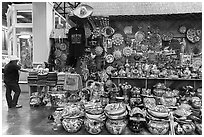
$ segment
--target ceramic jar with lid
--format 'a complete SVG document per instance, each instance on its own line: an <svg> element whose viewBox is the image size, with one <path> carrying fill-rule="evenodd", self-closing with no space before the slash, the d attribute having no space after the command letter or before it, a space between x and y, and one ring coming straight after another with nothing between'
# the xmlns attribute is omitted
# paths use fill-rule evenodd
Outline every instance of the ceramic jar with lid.
<svg viewBox="0 0 204 137"><path fill-rule="evenodd" d="M129 119L128 124L129 129L134 132L140 132L145 125L146 123L144 110L143 112L140 108L136 107L132 109L129 114L130 115Z"/></svg>
<svg viewBox="0 0 204 137"><path fill-rule="evenodd" d="M83 119L79 118L65 118L67 119L63 119L62 124L64 128L67 132L72 133L78 132L81 128L83 123Z"/></svg>
<svg viewBox="0 0 204 137"><path fill-rule="evenodd" d="M159 121L155 120L151 120L146 124L148 125L148 129L152 134L157 135L163 135L167 134L168 130L169 132L170 127L169 126L169 122L168 121L164 121L160 120L161 121L157 120Z"/></svg>
<svg viewBox="0 0 204 137"><path fill-rule="evenodd" d="M120 119L116 120L108 119L106 122L106 127L108 131L112 134L118 135L116 134L122 134L124 131L127 125L127 120L125 119Z"/></svg>
<svg viewBox="0 0 204 137"><path fill-rule="evenodd" d="M94 119L86 118L84 121L85 128L88 133L95 135L101 133L104 127L104 123L106 122L97 120Z"/></svg>

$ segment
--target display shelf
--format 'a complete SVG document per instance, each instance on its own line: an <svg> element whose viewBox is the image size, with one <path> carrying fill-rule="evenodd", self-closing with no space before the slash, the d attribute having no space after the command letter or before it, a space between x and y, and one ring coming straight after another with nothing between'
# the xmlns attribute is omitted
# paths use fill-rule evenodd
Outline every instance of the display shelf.
<svg viewBox="0 0 204 137"><path fill-rule="evenodd" d="M121 77L111 77L111 78L117 85L121 83L127 82L134 86L135 86L143 88L152 88L155 84L159 83L157 82L163 83L168 87L172 88L173 89L178 89L183 86L190 85L194 87L195 88L202 87L202 79L187 79L181 78L177 79L161 78L137 78Z"/></svg>

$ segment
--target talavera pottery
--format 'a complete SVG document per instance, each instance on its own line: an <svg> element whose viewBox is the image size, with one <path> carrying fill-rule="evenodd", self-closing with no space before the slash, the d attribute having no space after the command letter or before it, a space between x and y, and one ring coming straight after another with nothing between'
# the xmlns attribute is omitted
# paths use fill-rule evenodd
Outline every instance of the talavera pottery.
<svg viewBox="0 0 204 137"><path fill-rule="evenodd" d="M84 107L81 103L75 102L77 103L72 103L70 102L66 104L62 112L62 117L65 118L76 118L84 116Z"/></svg>
<svg viewBox="0 0 204 137"><path fill-rule="evenodd" d="M201 108L202 106L202 102L200 98L198 97L192 97L191 102L192 107L198 109L196 108Z"/></svg>
<svg viewBox="0 0 204 137"><path fill-rule="evenodd" d="M187 30L187 38L190 42L194 43L199 42L201 38L200 39L200 34L199 32L198 34L196 29L191 29L193 28Z"/></svg>
<svg viewBox="0 0 204 137"><path fill-rule="evenodd" d="M111 115L118 115L123 114L126 110L126 105L123 103L110 103L112 104L108 104L105 108L104 110L106 114Z"/></svg>
<svg viewBox="0 0 204 137"><path fill-rule="evenodd" d="M113 55L109 54L108 55L107 54L105 58L107 63L111 63L115 60L114 59Z"/></svg>
<svg viewBox="0 0 204 137"><path fill-rule="evenodd" d="M131 55L133 51L131 47L124 47L123 51L123 55L127 57L130 56L131 56Z"/></svg>
<svg viewBox="0 0 204 137"><path fill-rule="evenodd" d="M117 134L122 134L124 131L127 125L127 121L124 119L118 120L114 120L108 119L106 122L106 127L108 131L112 134L119 135Z"/></svg>
<svg viewBox="0 0 204 137"><path fill-rule="evenodd" d="M101 46L97 46L95 49L95 52L97 56L100 56L103 52L103 48Z"/></svg>
<svg viewBox="0 0 204 137"><path fill-rule="evenodd" d="M78 132L81 128L83 123L83 120L80 118L72 118L70 119L63 119L62 124L64 128L67 132L72 133Z"/></svg>
<svg viewBox="0 0 204 137"><path fill-rule="evenodd" d="M112 39L112 43L116 45L117 46L122 45L122 44L124 40L123 36L119 33L117 33L113 35Z"/></svg>
<svg viewBox="0 0 204 137"><path fill-rule="evenodd" d="M167 134L167 133L169 130L169 122L167 121L158 121L150 120L147 125L148 125L148 129L152 134L157 135L163 135Z"/></svg>
<svg viewBox="0 0 204 137"><path fill-rule="evenodd" d="M141 117L133 118L131 116L128 122L128 126L131 131L136 132L140 132L143 128L145 126L145 122L144 118L139 118Z"/></svg>
<svg viewBox="0 0 204 137"><path fill-rule="evenodd" d="M161 118L165 118L169 116L168 109L169 108L167 108L163 105L157 105L156 107L147 109L147 112L153 116L156 117Z"/></svg>
<svg viewBox="0 0 204 137"><path fill-rule="evenodd" d="M85 109L86 113L94 115L98 115L103 113L104 111L103 107L101 103L102 102L95 102L97 103L93 102L89 102L85 104Z"/></svg>
<svg viewBox="0 0 204 137"><path fill-rule="evenodd" d="M115 30L111 27L109 26L104 27L101 31L102 31L102 35L105 35L103 36L108 37L114 34Z"/></svg>
<svg viewBox="0 0 204 137"><path fill-rule="evenodd" d="M168 107L175 106L177 102L177 98L175 97L161 97L160 100L161 104Z"/></svg>
<svg viewBox="0 0 204 137"><path fill-rule="evenodd" d="M97 120L86 118L84 121L85 128L88 133L95 135L101 133L103 129L104 125L104 123L106 122Z"/></svg>
<svg viewBox="0 0 204 137"><path fill-rule="evenodd" d="M179 122L175 125L174 130L175 128L175 133L178 135L190 135L194 133L196 127L194 123L191 121L177 121Z"/></svg>
<svg viewBox="0 0 204 137"><path fill-rule="evenodd" d="M122 119L126 118L126 117L128 113L128 111L123 112L125 113L119 114L113 114L115 115L107 114L106 112L106 114L108 118L113 120Z"/></svg>
<svg viewBox="0 0 204 137"><path fill-rule="evenodd" d="M153 98L147 98L147 97L143 99L144 106L147 108L155 108L156 106L156 100Z"/></svg>
<svg viewBox="0 0 204 137"><path fill-rule="evenodd" d="M106 115L104 113L98 114L93 114L85 113L85 117L89 119L93 119L101 121L104 121L106 119Z"/></svg>

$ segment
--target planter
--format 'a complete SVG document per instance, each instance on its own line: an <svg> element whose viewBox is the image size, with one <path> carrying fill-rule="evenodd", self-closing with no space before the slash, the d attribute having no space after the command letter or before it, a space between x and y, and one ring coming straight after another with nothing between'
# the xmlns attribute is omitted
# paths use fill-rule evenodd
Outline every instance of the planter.
<svg viewBox="0 0 204 137"><path fill-rule="evenodd" d="M62 124L64 128L67 132L72 133L78 132L81 128L83 123L83 120L80 118L71 118L69 119L63 119Z"/></svg>
<svg viewBox="0 0 204 137"><path fill-rule="evenodd" d="M103 129L104 125L104 121L101 121L92 119L86 118L84 122L85 128L88 133L96 135L97 134L101 133Z"/></svg>
<svg viewBox="0 0 204 137"><path fill-rule="evenodd" d="M106 127L108 131L112 134L118 135L116 134L122 134L124 131L127 125L127 123L126 119L117 120L113 120L109 119L106 121Z"/></svg>
<svg viewBox="0 0 204 137"><path fill-rule="evenodd" d="M148 129L152 134L157 135L165 135L169 130L169 123L166 121L158 121L150 120L147 125L148 125Z"/></svg>

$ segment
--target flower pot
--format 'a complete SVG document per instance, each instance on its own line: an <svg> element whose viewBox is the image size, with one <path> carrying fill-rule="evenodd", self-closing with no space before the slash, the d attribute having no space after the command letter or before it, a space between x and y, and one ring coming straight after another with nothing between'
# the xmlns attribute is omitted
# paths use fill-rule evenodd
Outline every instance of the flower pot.
<svg viewBox="0 0 204 137"><path fill-rule="evenodd" d="M169 123L166 121L158 121L150 120L147 125L148 125L148 129L152 134L157 135L165 135L169 130Z"/></svg>
<svg viewBox="0 0 204 137"><path fill-rule="evenodd" d="M83 120L80 118L71 118L69 119L63 119L62 124L64 128L67 132L72 133L78 132L81 128L83 123Z"/></svg>
<svg viewBox="0 0 204 137"><path fill-rule="evenodd" d="M88 133L95 135L101 133L103 129L104 125L104 121L101 121L92 119L86 118L84 121L85 128Z"/></svg>
<svg viewBox="0 0 204 137"><path fill-rule="evenodd" d="M109 119L106 121L106 127L108 131L112 134L118 135L116 134L122 134L124 131L127 125L127 123L126 119L117 120L113 120Z"/></svg>

